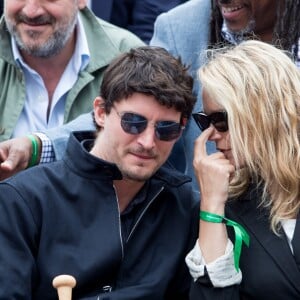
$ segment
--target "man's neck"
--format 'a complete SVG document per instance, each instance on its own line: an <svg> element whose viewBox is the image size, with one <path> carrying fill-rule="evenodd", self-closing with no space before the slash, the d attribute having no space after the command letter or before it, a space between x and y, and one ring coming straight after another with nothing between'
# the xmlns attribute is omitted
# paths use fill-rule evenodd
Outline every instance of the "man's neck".
<svg viewBox="0 0 300 300"><path fill-rule="evenodd" d="M222 26L222 35L224 39L228 42L236 45L248 38L251 37L257 38L264 42L268 43L272 43L273 36L273 32L274 28L273 27L265 30L257 32L258 31L253 32L250 28L249 32L245 30L246 31L237 32L233 32L228 29L226 23L224 22Z"/></svg>
<svg viewBox="0 0 300 300"><path fill-rule="evenodd" d="M255 35L262 41L268 43L272 43L273 37L273 27L272 29L264 31L259 32L255 32Z"/></svg>
<svg viewBox="0 0 300 300"><path fill-rule="evenodd" d="M141 189L145 183L146 182L139 182L131 180L124 179L122 180L114 181L114 186L117 194L120 212L122 213L133 199L135 196Z"/></svg>

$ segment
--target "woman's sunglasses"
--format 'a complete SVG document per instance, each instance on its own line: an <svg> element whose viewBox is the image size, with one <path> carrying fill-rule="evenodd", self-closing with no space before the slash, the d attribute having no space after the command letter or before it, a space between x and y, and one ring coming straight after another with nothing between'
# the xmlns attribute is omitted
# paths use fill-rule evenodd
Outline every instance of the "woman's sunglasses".
<svg viewBox="0 0 300 300"><path fill-rule="evenodd" d="M227 115L226 111L218 111L220 112L215 112L209 115L207 115L203 112L199 112L192 114L193 117L195 121L201 130L203 131L208 128L211 123L215 128L216 130L220 132L224 132L228 131L228 122Z"/></svg>
<svg viewBox="0 0 300 300"><path fill-rule="evenodd" d="M121 119L121 126L124 131L125 132L130 134L135 135L142 133L146 129L148 124L148 120L143 116L135 113L129 112L122 112L120 113L116 111ZM158 139L164 141L170 141L178 138L184 128L181 124L173 121L160 121L155 123L154 128L155 126L155 134Z"/></svg>

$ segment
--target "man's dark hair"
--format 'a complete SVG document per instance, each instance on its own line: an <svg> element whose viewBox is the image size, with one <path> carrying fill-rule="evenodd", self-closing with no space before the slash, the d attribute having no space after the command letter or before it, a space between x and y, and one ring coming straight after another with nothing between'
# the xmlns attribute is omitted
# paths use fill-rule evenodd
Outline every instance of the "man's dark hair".
<svg viewBox="0 0 300 300"><path fill-rule="evenodd" d="M273 33L273 44L280 47L285 50L291 51L293 47L297 48L298 42L299 37L300 39L300 19L299 15L300 11L300 0L278 0L274 1L274 5L277 5L277 18ZM217 5L218 0L211 0L212 3L211 20L210 45L212 46L216 44L224 44L224 40L221 35L221 31L223 22L223 18L219 8ZM295 50L295 57L296 55L296 49Z"/></svg>
<svg viewBox="0 0 300 300"><path fill-rule="evenodd" d="M114 103L129 97L134 93L140 93L153 96L161 105L172 108L182 113L182 117L190 117L193 107L196 101L196 97L192 94L193 84L193 80L188 72L188 68L182 63L180 58L175 58L164 49L159 47L145 46L132 49L128 52L122 54L113 60L105 71L100 91L100 95L104 100L104 105L106 112L109 112Z"/></svg>

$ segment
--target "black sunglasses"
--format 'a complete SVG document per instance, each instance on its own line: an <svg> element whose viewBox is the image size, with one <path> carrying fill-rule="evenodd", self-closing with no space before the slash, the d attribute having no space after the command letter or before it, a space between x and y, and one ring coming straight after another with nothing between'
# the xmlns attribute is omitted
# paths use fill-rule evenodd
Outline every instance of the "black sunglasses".
<svg viewBox="0 0 300 300"><path fill-rule="evenodd" d="M226 111L218 111L220 112L215 112L209 115L205 114L204 112L200 112L194 113L192 115L195 121L201 130L203 131L208 128L211 123L215 128L216 130L220 132L224 132L228 131L228 122L227 115Z"/></svg>
<svg viewBox="0 0 300 300"><path fill-rule="evenodd" d="M116 111L121 119L121 126L124 132L135 135L142 133L146 129L148 124L148 120L143 116L135 113L129 112L122 112L120 113ZM155 123L154 128L155 126L155 134L158 139L164 141L170 141L178 138L184 128L181 124L174 121L160 121Z"/></svg>

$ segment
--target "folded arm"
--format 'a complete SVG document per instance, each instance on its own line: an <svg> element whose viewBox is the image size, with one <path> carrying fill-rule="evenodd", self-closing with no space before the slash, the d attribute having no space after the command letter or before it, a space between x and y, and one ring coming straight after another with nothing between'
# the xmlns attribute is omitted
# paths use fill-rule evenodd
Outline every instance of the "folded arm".
<svg viewBox="0 0 300 300"><path fill-rule="evenodd" d="M38 144L38 158L36 164L41 163L52 162L50 161L61 159L64 154L69 136L72 131L88 131L95 130L95 127L93 123L92 113L85 113L69 123L46 131L43 135L38 134L34 134L36 140ZM20 137L8 140L0 143L0 180L7 178L28 167L33 152L31 139L26 136L24 137Z"/></svg>

